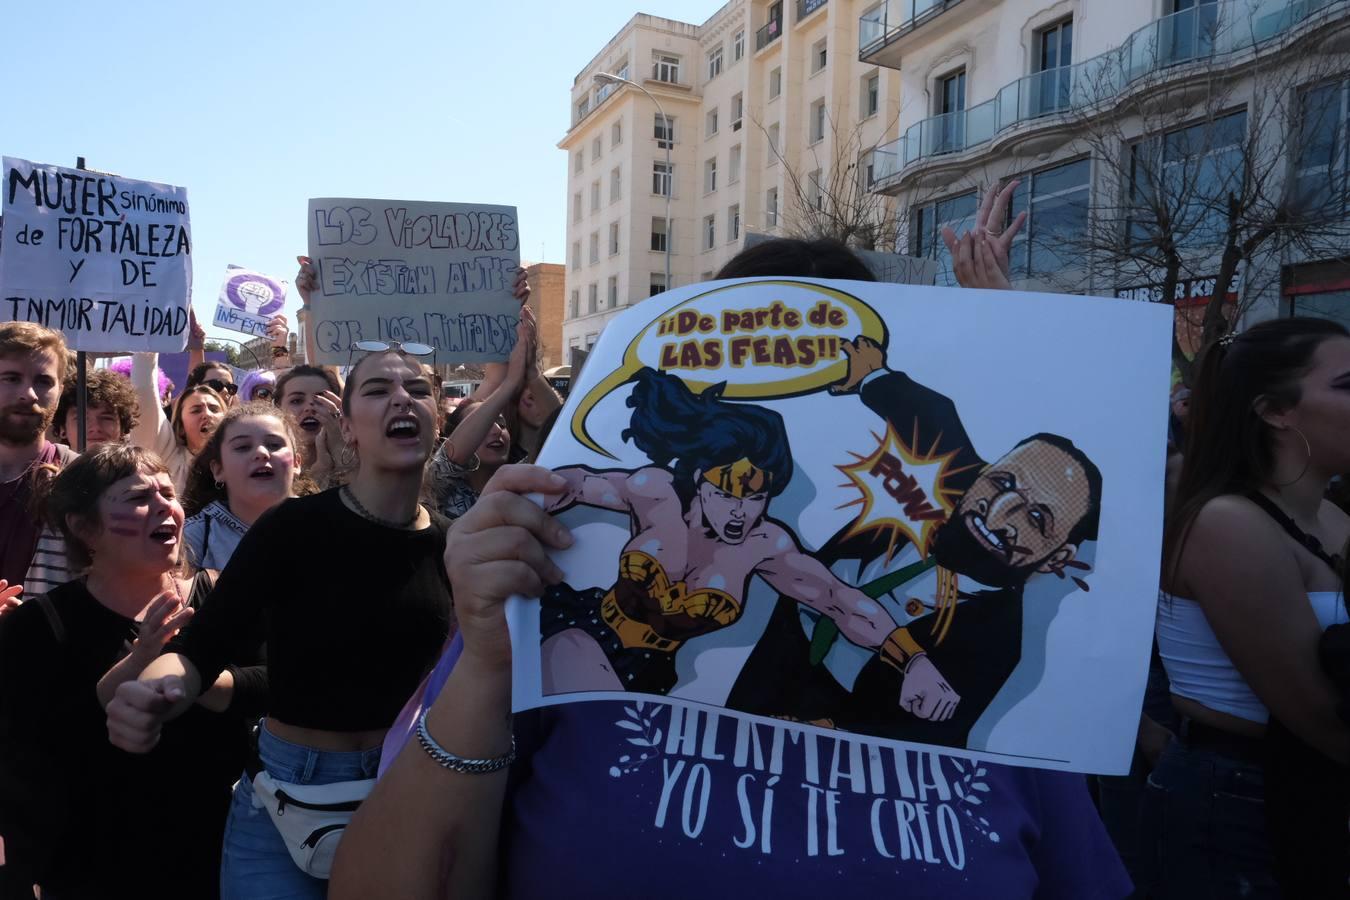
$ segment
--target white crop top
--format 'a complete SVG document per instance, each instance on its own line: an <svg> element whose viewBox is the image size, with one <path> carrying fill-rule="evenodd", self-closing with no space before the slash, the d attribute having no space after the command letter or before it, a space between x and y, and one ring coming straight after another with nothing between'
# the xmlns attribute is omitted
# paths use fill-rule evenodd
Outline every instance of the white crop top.
<svg viewBox="0 0 1350 900"><path fill-rule="evenodd" d="M1268 721L1268 711L1238 672L1221 646L1198 603L1189 599L1173 596L1160 592L1156 624L1156 634L1159 652L1168 676L1172 693L1195 701L1210 709L1262 724ZM1311 592L1308 599L1322 628L1347 623L1349 618L1339 591Z"/></svg>

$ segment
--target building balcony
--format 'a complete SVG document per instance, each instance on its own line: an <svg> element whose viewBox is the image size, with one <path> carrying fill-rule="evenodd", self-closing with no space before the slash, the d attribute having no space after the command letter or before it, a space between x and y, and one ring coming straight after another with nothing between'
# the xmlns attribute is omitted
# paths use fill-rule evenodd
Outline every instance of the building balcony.
<svg viewBox="0 0 1350 900"><path fill-rule="evenodd" d="M1312 17L1350 18L1350 0L1282 0L1263 3L1254 15L1250 0L1221 0L1160 18L1129 36L1121 46L1071 66L1043 71L1017 79L999 90L993 98L961 111L927 118L909 127L900 138L875 149L876 192L887 193L897 191L901 177L920 163L948 155L957 155L992 142L1006 133L1061 123L1068 114L1086 115L1108 107L1132 89L1172 78L1192 70L1185 64L1219 60L1284 36Z"/></svg>
<svg viewBox="0 0 1350 900"><path fill-rule="evenodd" d="M795 21L801 21L826 5L829 0L797 0L796 7L796 17Z"/></svg>
<svg viewBox="0 0 1350 900"><path fill-rule="evenodd" d="M755 51L758 52L781 37L783 32L783 27L781 19L771 19L755 33Z"/></svg>
<svg viewBox="0 0 1350 900"><path fill-rule="evenodd" d="M953 28L963 24L992 5L988 0L975 0L965 3L960 0L885 0L880 6L861 17L859 24L859 54L861 61L900 69L900 55L913 43L919 40L929 43ZM923 34L914 36L921 29Z"/></svg>

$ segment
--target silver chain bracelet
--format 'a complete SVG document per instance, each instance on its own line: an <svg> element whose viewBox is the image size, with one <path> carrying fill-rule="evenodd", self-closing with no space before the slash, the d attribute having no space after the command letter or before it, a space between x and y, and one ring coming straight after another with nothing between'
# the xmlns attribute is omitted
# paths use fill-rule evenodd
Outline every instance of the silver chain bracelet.
<svg viewBox="0 0 1350 900"><path fill-rule="evenodd" d="M421 747L438 765L449 770L465 774L486 774L499 771L511 765L516 757L516 747L513 735L510 751L504 755L492 758L480 759L463 758L447 750L434 740L429 733L426 724L427 710L423 712L417 719L416 738Z"/></svg>

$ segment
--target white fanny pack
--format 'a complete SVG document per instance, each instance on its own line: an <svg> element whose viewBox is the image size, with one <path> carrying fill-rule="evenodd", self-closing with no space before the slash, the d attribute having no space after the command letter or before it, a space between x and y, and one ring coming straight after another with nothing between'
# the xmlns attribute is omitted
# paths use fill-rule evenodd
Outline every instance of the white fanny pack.
<svg viewBox="0 0 1350 900"><path fill-rule="evenodd" d="M301 785L279 782L264 770L257 773L252 780L254 795L267 811L297 866L305 873L321 879L328 879L340 838L356 810L373 788L376 779L366 779L319 785Z"/></svg>

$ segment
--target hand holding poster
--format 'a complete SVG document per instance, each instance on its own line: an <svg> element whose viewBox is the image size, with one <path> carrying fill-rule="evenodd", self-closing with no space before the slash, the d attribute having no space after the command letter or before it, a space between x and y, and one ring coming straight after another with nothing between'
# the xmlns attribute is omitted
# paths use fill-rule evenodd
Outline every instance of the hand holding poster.
<svg viewBox="0 0 1350 900"><path fill-rule="evenodd" d="M309 254L316 269L317 289L313 294L311 319L320 363L346 364L352 345L361 340L376 340L423 343L437 349L436 362L480 363L506 360L514 344L521 303L513 297L513 284L519 264L519 243L515 207L444 203L346 199L313 199L309 205Z"/></svg>
<svg viewBox="0 0 1350 900"><path fill-rule="evenodd" d="M287 292L286 283L270 276L230 264L227 269L213 320L214 325L257 337L267 336L269 319L282 311Z"/></svg>
<svg viewBox="0 0 1350 900"><path fill-rule="evenodd" d="M91 351L177 351L185 347L191 288L191 238L186 191L181 188L89 171L68 169L6 157L3 161L3 196L6 224L0 248L0 321L32 321L63 332L71 349Z"/></svg>
<svg viewBox="0 0 1350 900"><path fill-rule="evenodd" d="M555 559L566 577L539 601L512 603L514 708L645 693L715 707L720 714L800 723L823 734L851 733L1023 765L1101 772L1128 770L1144 684L1157 581L1165 436L1159 405L1168 385L1168 315L1141 305L1089 298L782 279L694 285L625 312L607 327L540 460L569 482L550 506L578 540ZM1098 349L1103 332L1133 365L1103 366Z"/></svg>

